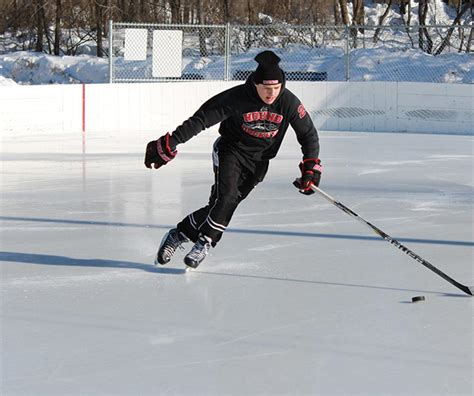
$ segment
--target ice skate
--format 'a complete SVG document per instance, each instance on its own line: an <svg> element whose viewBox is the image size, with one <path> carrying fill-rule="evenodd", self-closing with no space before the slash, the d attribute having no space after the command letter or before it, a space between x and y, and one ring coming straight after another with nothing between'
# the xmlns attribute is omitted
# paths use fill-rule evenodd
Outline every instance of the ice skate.
<svg viewBox="0 0 474 396"><path fill-rule="evenodd" d="M184 261L186 265L192 268L197 268L199 265L205 258L209 252L209 250L211 247L211 239L203 235L201 235L189 253L185 256Z"/></svg>
<svg viewBox="0 0 474 396"><path fill-rule="evenodd" d="M156 265L160 264L163 265L169 262L171 258L175 252L177 248L181 248L183 243L189 242L189 239L181 232L180 232L175 228L169 231L163 238L160 246L157 253L154 263Z"/></svg>

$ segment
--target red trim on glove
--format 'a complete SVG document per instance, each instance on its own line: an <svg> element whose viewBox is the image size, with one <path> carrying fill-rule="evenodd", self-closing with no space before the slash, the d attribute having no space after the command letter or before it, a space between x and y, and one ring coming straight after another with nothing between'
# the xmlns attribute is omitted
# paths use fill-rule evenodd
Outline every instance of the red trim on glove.
<svg viewBox="0 0 474 396"><path fill-rule="evenodd" d="M174 158L176 156L177 152L176 147L173 151L171 148L169 144L170 135L168 131L165 136L166 148L169 154Z"/></svg>
<svg viewBox="0 0 474 396"><path fill-rule="evenodd" d="M305 163L311 161L315 163L312 169L306 169L305 171L311 170L314 174L314 171L318 171L322 173L322 169L321 160L318 158L306 158L302 160L303 167Z"/></svg>
<svg viewBox="0 0 474 396"><path fill-rule="evenodd" d="M164 137L165 145L165 147L162 146L162 140L161 138L157 140L157 152L160 157L164 160L168 162L172 160L176 156L177 152L177 150L172 151L169 144L169 140L170 136L168 132Z"/></svg>

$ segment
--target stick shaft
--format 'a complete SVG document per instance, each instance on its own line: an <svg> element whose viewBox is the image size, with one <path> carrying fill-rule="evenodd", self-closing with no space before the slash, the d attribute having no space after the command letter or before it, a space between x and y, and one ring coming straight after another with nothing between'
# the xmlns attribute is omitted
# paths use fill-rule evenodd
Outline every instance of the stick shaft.
<svg viewBox="0 0 474 396"><path fill-rule="evenodd" d="M473 294L473 287L469 287L458 282L440 270L432 264L402 244L368 221L322 190L318 187L313 185L312 189L327 200L340 209L368 227L378 235L420 263L465 293L472 296Z"/></svg>

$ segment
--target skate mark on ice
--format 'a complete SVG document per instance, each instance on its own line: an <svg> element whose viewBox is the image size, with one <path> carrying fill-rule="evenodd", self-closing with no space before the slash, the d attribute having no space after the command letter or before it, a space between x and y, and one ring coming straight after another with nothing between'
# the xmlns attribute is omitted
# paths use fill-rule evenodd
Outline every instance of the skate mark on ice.
<svg viewBox="0 0 474 396"><path fill-rule="evenodd" d="M224 358L211 359L205 360L200 360L188 362L157 366L155 369L174 368L206 364L221 363L248 359L255 358L266 357L270 356L286 354L288 351L279 351L277 352L268 352L253 354L249 354Z"/></svg>
<svg viewBox="0 0 474 396"><path fill-rule="evenodd" d="M276 331L293 327L299 327L303 325L307 326L313 323L318 327L326 324L332 321L332 318L337 318L340 314L339 310L335 310L332 314L327 315L324 319L318 316L316 317L309 317L305 318L281 325L269 327L260 330L254 331L238 337L216 344L217 347L225 346L231 344L239 342L258 335L270 333ZM382 306L384 303L377 302L373 302L373 303L362 306L357 309L353 309L351 312L346 315L346 319L349 317L353 317L357 318L361 311L366 310L371 307Z"/></svg>
<svg viewBox="0 0 474 396"><path fill-rule="evenodd" d="M295 322L288 324L266 328L246 334L242 336L234 338L233 339L216 344L216 347L220 347L239 342L246 339L263 334L269 333L271 332L289 328L290 327L298 326L302 324L310 323L316 321L316 318L311 318L309 319L305 319Z"/></svg>

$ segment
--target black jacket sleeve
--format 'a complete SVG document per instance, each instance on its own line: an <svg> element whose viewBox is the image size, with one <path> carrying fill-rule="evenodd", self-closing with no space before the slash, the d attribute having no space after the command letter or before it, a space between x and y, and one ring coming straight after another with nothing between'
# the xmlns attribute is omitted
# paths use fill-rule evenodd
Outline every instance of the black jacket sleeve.
<svg viewBox="0 0 474 396"><path fill-rule="evenodd" d="M295 96L292 102L292 108L290 120L290 124L296 133L297 139L300 144L303 155L303 158L318 158L320 146L318 133L309 115L300 101Z"/></svg>
<svg viewBox="0 0 474 396"><path fill-rule="evenodd" d="M232 100L231 90L228 90L216 95L207 101L197 110L195 114L178 126L172 134L173 145L184 143L205 129L210 127L222 121L231 116L232 112L231 108Z"/></svg>

